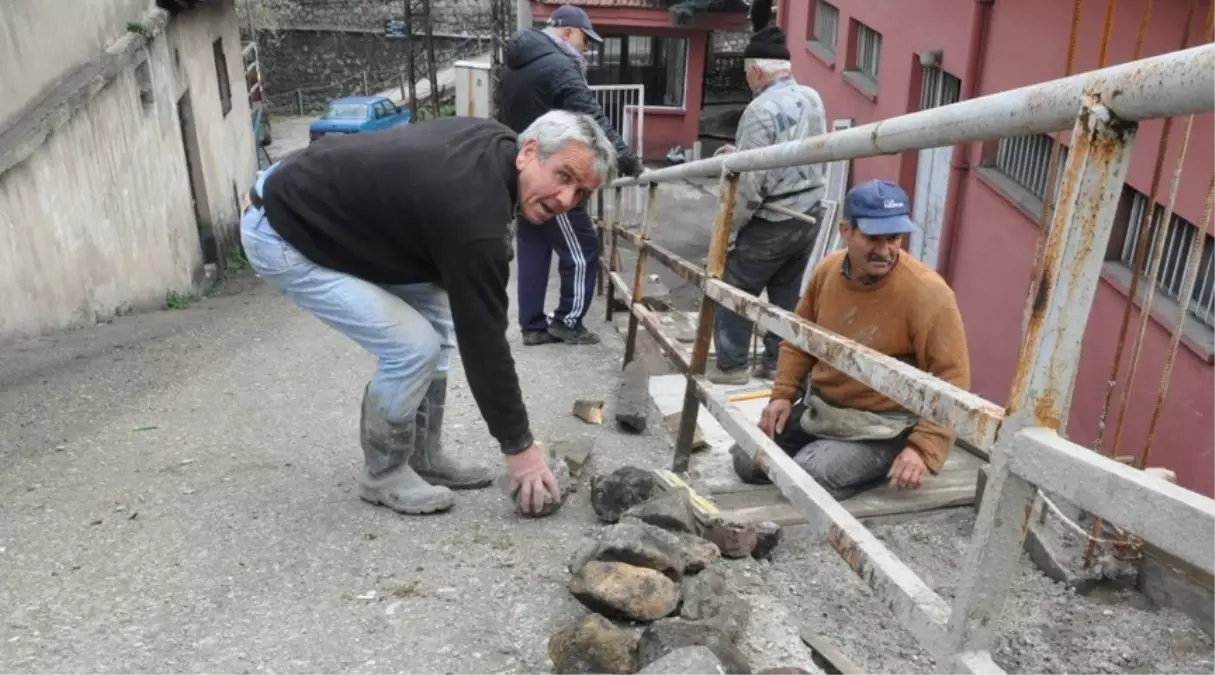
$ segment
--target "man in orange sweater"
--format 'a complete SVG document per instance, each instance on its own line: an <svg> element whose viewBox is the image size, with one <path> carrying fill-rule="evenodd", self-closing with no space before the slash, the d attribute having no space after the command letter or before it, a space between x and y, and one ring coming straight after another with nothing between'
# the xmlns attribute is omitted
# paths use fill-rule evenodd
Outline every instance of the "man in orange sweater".
<svg viewBox="0 0 1215 675"><path fill-rule="evenodd" d="M838 225L846 249L829 254L815 267L809 283L795 310L797 315L839 335L902 361L966 390L970 383L967 341L954 293L937 273L900 249L902 238L916 228L908 216L907 193L891 182L875 180L854 187L845 198L844 219ZM918 418L887 397L786 342L781 343L774 389L759 423L766 433L836 500L844 499L886 481L898 489L916 489L923 484L926 472L937 473L945 463L955 434L928 419ZM735 469L742 480L753 483L767 482L763 468L737 446L732 449Z"/></svg>

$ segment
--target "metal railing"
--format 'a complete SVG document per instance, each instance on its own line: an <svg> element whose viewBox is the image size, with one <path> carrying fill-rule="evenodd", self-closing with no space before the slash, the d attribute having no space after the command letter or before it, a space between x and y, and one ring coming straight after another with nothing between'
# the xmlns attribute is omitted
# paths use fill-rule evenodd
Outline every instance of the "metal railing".
<svg viewBox="0 0 1215 675"><path fill-rule="evenodd" d="M809 139L659 169L612 183L615 200L608 223L599 222L601 237L610 238L602 264L609 321L617 293L630 305L624 362L635 357L638 326L644 326L668 357L688 373L672 470L686 472L701 404L763 468L783 495L934 656L941 672L1002 672L990 655L995 630L1018 564L1027 526L1044 505L1040 493L1049 493L1113 524L1208 574L1215 572L1215 501L1072 443L1058 435L1070 408L1082 341L1140 120L1215 111L1215 45L1206 45L906 115ZM721 281L740 172L851 159L910 150L1068 130L1072 130L1070 151L1062 174L1034 293L1027 301L1027 322L1007 403L1002 407L776 307ZM964 577L952 607L898 558L704 378L717 304L747 317L800 349L895 400L909 410L945 426L989 458L987 482L964 566ZM714 175L720 179L719 204L706 267L701 269L652 242L660 183ZM697 333L690 356L662 331L660 319L642 302L646 265L651 256L703 292ZM638 232L622 228L622 189L636 184L649 188ZM638 252L631 285L621 276L618 266L620 240L630 242ZM1194 256L1179 290L1182 322L1198 276L1198 256ZM1215 180L1213 176L1203 226L1211 217Z"/></svg>

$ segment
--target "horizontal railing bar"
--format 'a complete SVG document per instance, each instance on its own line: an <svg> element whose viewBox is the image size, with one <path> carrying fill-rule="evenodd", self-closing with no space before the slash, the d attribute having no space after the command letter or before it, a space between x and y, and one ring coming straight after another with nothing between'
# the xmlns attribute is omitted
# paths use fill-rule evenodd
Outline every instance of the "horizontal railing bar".
<svg viewBox="0 0 1215 675"><path fill-rule="evenodd" d="M662 263L670 270L682 278L699 287L703 285L706 275L705 270L652 241L643 242L640 233L617 227L616 231L619 237L629 242L635 248L639 249L643 247L648 251L650 256Z"/></svg>
<svg viewBox="0 0 1215 675"><path fill-rule="evenodd" d="M1215 543L1209 535L1215 528L1215 500L1162 480L1066 440L1053 431L1042 427L1030 427L1018 433L1008 454L1010 471L1047 492L1056 494L1083 510L1095 514L1209 574L1215 573Z"/></svg>
<svg viewBox="0 0 1215 675"><path fill-rule="evenodd" d="M898 402L909 410L931 419L956 433L987 457L1004 416L1003 408L972 393L945 382L922 370L824 329L789 312L772 306L736 288L718 280L708 280L704 287L704 296L755 322L763 329L777 334L797 347Z"/></svg>
<svg viewBox="0 0 1215 675"><path fill-rule="evenodd" d="M753 423L744 421L743 411L714 391L703 376L694 378L697 397L741 448L765 465L768 474L780 491L806 520L815 536L825 538L862 581L866 583L904 626L934 655L942 651L951 609L943 599L802 469Z"/></svg>
<svg viewBox="0 0 1215 675"><path fill-rule="evenodd" d="M666 357L676 365L682 373L687 371L690 361L690 354L683 349L662 330L660 321L655 313L641 303L632 303L630 290L624 279L617 272L611 272L610 279L617 292L622 295L622 300L628 304L630 312L637 316L640 323L647 331Z"/></svg>
<svg viewBox="0 0 1215 675"><path fill-rule="evenodd" d="M615 187L721 175L722 171L743 172L819 163L1011 137L1068 130L1073 127L1085 91L1099 93L1102 103L1120 119L1130 121L1208 112L1215 109L1215 45L1207 44L1186 49L900 116L807 139L712 157L646 172L637 177L615 180Z"/></svg>

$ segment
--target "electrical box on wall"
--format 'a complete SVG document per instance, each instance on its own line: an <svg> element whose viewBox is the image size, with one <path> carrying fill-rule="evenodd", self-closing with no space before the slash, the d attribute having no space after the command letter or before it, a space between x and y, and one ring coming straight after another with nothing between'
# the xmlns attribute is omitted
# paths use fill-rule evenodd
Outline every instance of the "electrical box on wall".
<svg viewBox="0 0 1215 675"><path fill-rule="evenodd" d="M490 64L474 61L457 61L454 66L456 105L455 115L488 118L491 113L491 91Z"/></svg>

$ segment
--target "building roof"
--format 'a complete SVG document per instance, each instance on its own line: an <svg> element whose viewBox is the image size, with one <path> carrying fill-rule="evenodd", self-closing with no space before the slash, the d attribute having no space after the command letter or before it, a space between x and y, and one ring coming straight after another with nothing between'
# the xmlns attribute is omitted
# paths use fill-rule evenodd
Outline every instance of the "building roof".
<svg viewBox="0 0 1215 675"><path fill-rule="evenodd" d="M668 3L664 0L533 0L539 4L546 5L558 5L569 4L584 7L629 8L653 9L666 10Z"/></svg>

